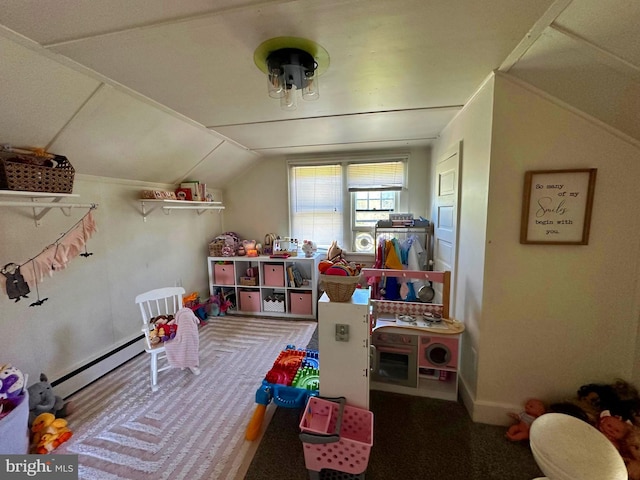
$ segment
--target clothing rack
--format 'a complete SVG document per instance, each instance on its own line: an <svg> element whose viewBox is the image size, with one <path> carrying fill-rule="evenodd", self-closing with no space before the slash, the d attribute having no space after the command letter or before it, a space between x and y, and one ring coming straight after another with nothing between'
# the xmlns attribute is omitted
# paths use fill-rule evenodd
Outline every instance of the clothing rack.
<svg viewBox="0 0 640 480"><path fill-rule="evenodd" d="M381 221L377 222L374 231L374 239L377 256L377 249L380 238L384 238L386 240L390 240L394 238L398 240L404 240L412 236L416 236L425 252L424 267L425 270L431 270L433 263L432 247L433 229L433 224L427 220L417 220L413 225L399 226L393 226L389 222Z"/></svg>

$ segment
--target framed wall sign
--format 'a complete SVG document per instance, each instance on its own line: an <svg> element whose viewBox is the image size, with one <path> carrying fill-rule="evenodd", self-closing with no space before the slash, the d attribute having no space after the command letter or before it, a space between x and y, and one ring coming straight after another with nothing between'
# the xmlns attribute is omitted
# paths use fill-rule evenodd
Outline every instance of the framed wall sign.
<svg viewBox="0 0 640 480"><path fill-rule="evenodd" d="M566 170L551 170L527 171L525 175L522 209L520 243L525 244L553 244L588 245L590 223L597 169L568 169Z"/></svg>

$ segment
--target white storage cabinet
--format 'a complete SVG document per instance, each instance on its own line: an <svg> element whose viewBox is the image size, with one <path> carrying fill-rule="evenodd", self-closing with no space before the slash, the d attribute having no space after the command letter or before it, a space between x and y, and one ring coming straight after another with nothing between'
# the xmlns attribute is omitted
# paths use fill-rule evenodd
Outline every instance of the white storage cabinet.
<svg viewBox="0 0 640 480"><path fill-rule="evenodd" d="M223 257L208 257L208 269L210 296L221 290L235 306L226 312L232 314L257 315L270 317L315 319L317 312L318 289L318 264L322 256L318 254L310 258L300 256L283 259L266 256L250 257L245 256ZM295 267L299 273L298 280L303 279L297 286L289 281L289 267ZM253 282L247 278L249 268L255 271L255 285L246 284Z"/></svg>

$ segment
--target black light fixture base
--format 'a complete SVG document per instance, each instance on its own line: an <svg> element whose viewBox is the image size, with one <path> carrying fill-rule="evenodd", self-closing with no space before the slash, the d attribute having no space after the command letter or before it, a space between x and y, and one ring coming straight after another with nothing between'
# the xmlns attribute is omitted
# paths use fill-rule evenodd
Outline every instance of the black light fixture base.
<svg viewBox="0 0 640 480"><path fill-rule="evenodd" d="M268 71L271 73L277 72L283 75L285 84L289 89L293 84L299 89L305 88L307 82L307 78L313 77L318 65L311 54L303 50L295 48L282 48L269 53L266 60Z"/></svg>

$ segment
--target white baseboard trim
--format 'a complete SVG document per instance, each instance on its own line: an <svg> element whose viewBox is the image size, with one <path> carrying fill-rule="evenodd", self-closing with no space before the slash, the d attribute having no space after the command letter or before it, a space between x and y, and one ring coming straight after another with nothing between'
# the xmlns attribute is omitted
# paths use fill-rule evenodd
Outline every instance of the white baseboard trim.
<svg viewBox="0 0 640 480"><path fill-rule="evenodd" d="M144 346L143 339L141 338L114 350L102 356L96 360L83 367L77 369L62 378L52 382L56 395L65 398L78 391L144 351Z"/></svg>
<svg viewBox="0 0 640 480"><path fill-rule="evenodd" d="M463 377L459 378L459 395L473 422L494 425L507 426L514 422L508 415L509 412L518 412L522 410L523 406L515 406L502 403L476 401L470 390L465 382Z"/></svg>

